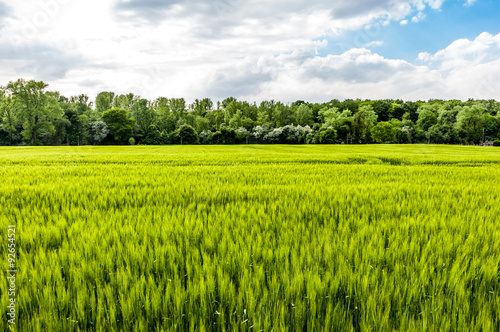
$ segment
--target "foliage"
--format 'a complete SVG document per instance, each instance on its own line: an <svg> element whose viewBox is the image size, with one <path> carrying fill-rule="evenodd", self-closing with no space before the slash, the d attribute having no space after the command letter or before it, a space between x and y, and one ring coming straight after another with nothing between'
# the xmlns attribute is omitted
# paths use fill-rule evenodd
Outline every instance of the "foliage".
<svg viewBox="0 0 500 332"><path fill-rule="evenodd" d="M96 100L96 111L102 114L104 112L112 108L114 98L115 94L112 92L102 92L97 95Z"/></svg>
<svg viewBox="0 0 500 332"><path fill-rule="evenodd" d="M422 130L426 132L439 121L434 111L432 106L426 105L419 107L418 113L418 117L417 126L419 126Z"/></svg>
<svg viewBox="0 0 500 332"><path fill-rule="evenodd" d="M343 101L335 99L325 103L311 103L301 100L288 104L273 100L251 103L230 97L215 103L210 98L196 99L190 105L182 98L171 98L161 97L150 101L132 93L117 95L113 92L102 92L97 95L95 102L90 101L89 97L83 94L67 97L57 92L49 91L46 83L20 80L0 88L0 145L40 145L127 144L130 137L134 137L138 143L155 145L180 144L185 140L178 135L180 127L187 125L194 129L193 142L198 138L203 144L253 144L257 143L300 144L305 143L318 144L328 128L335 130L337 143L348 144L368 144L373 142L372 129L379 123L388 122L394 126L395 139L390 135L388 141L402 143L477 144L500 137L500 103L494 100L438 100L420 101L347 99ZM107 125L111 135L96 141L91 124L103 120Z"/></svg>
<svg viewBox="0 0 500 332"><path fill-rule="evenodd" d="M248 144L248 139L250 138L251 134L246 128L242 127L239 127L235 132L237 141L241 143L245 143Z"/></svg>
<svg viewBox="0 0 500 332"><path fill-rule="evenodd" d="M371 129L371 132L373 140L378 143L388 144L397 142L397 132L393 125L387 122L379 122L378 124Z"/></svg>
<svg viewBox="0 0 500 332"><path fill-rule="evenodd" d="M95 120L97 121L93 121L90 125L90 132L92 136L94 144L96 143L100 143L106 138L109 133L109 131L108 127L105 122L104 122L100 120Z"/></svg>
<svg viewBox="0 0 500 332"><path fill-rule="evenodd" d="M149 105L148 100L144 99L138 99L132 103L131 108L131 114L132 114L136 124L138 133L143 137L147 137L150 133L152 127L155 123L156 118L157 114Z"/></svg>
<svg viewBox="0 0 500 332"><path fill-rule="evenodd" d="M301 104L297 109L295 113L295 117L296 121L297 124L303 126L312 126L314 123L313 117L313 113L310 107L305 104Z"/></svg>
<svg viewBox="0 0 500 332"><path fill-rule="evenodd" d="M353 132L354 136L358 138L359 142L365 143L369 142L369 138L371 137L371 128L376 125L377 121L377 115L371 106L367 105L360 107L358 112L353 116Z"/></svg>
<svg viewBox="0 0 500 332"><path fill-rule="evenodd" d="M110 130L110 135L113 136L115 141L120 142L125 142L128 138L132 136L133 132L133 127L136 120L128 117L128 111L124 109L120 108L113 108L106 111L102 114L102 119L106 124Z"/></svg>
<svg viewBox="0 0 500 332"><path fill-rule="evenodd" d="M14 82L10 82L7 86L7 90L11 93L14 98L15 103L15 107L19 109L18 116L19 120L23 127L22 136L33 145L38 143L40 136L47 137L55 132L53 121L62 116L62 110L58 104L55 94L45 91L48 85L43 82L37 82L33 80L27 82L21 79Z"/></svg>
<svg viewBox="0 0 500 332"><path fill-rule="evenodd" d="M220 130L215 133L212 137L212 142L215 144L235 144L237 139L236 135L236 131L232 128L228 127L221 127Z"/></svg>
<svg viewBox="0 0 500 332"><path fill-rule="evenodd" d="M324 144L333 144L337 143L337 134L335 129L331 128L327 128L323 130L322 130L319 135L319 143Z"/></svg>
<svg viewBox="0 0 500 332"><path fill-rule="evenodd" d="M172 135L172 136L171 140L173 144L182 144L180 145L189 144L187 145L194 144L198 144L199 142L199 137L193 127L186 124L182 124Z"/></svg>
<svg viewBox="0 0 500 332"><path fill-rule="evenodd" d="M258 140L264 139L264 138L268 132L269 131L265 128L261 126L257 126L253 129L252 133L253 137Z"/></svg>
<svg viewBox="0 0 500 332"><path fill-rule="evenodd" d="M483 109L477 105L471 106L458 107L459 109L457 116L456 128L464 132L465 132L465 139L467 143L475 143L479 142L481 135L481 130L484 120L483 113Z"/></svg>

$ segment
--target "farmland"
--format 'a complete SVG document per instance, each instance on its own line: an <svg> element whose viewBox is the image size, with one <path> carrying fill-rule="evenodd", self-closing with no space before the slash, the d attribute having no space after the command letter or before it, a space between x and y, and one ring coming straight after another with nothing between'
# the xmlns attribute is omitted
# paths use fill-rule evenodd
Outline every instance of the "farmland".
<svg viewBox="0 0 500 332"><path fill-rule="evenodd" d="M274 330L431 331L461 330L500 331L500 148L418 145L325 146L251 145L247 146L89 147L0 148L0 222L2 270L7 270L7 225L17 225L17 329L21 331L102 331L237 330L266 331ZM4 277L0 285L2 314L8 312L7 282ZM0 330L8 330L6 314L1 315Z"/></svg>

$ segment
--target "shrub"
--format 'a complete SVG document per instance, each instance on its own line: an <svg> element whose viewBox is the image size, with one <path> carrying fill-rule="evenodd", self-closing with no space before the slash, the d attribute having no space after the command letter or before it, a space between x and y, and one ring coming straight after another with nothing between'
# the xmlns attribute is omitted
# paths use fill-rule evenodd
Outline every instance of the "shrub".
<svg viewBox="0 0 500 332"><path fill-rule="evenodd" d="M186 124L182 124L171 136L171 142L175 144L198 144L199 142L199 137L194 128Z"/></svg>
<svg viewBox="0 0 500 332"><path fill-rule="evenodd" d="M335 144L337 141L337 133L335 129L331 128L327 128L326 130L321 131L320 135L319 136L319 143L324 144Z"/></svg>
<svg viewBox="0 0 500 332"><path fill-rule="evenodd" d="M388 144L389 143L397 143L396 130L393 126L393 125L387 122L379 122L376 126L371 129L371 132L373 140L378 143Z"/></svg>
<svg viewBox="0 0 500 332"><path fill-rule="evenodd" d="M212 137L212 142L215 144L235 144L237 139L235 130L229 127L221 127L220 130L215 133Z"/></svg>
<svg viewBox="0 0 500 332"><path fill-rule="evenodd" d="M500 140L496 140L493 142L493 146L500 146Z"/></svg>

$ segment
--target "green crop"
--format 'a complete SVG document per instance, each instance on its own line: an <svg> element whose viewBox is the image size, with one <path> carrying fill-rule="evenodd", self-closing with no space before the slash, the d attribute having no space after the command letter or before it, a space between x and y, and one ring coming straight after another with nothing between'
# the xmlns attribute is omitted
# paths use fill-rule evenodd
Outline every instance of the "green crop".
<svg viewBox="0 0 500 332"><path fill-rule="evenodd" d="M18 256L17 295L18 315L15 327L18 331L266 331L299 330L318 331L500 331L500 150L483 147L437 146L371 146L224 146L0 148L0 256L2 269L7 270L7 226L16 224ZM9 300L5 278L0 284L0 304L6 314ZM9 328L5 313L0 321L0 331Z"/></svg>

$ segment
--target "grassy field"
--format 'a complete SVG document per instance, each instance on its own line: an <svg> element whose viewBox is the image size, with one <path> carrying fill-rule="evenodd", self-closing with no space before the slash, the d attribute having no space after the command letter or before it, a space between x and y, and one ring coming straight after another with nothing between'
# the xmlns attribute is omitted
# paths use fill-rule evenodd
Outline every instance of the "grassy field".
<svg viewBox="0 0 500 332"><path fill-rule="evenodd" d="M7 270L7 225L16 225L17 270L16 287L17 314L15 328L7 323L8 285L5 277L0 284L0 304L3 309L0 330L39 331L237 331L305 330L312 331L500 331L500 148L475 147L370 145L366 146L223 146L0 148L0 255L2 270Z"/></svg>

